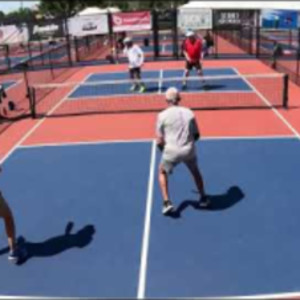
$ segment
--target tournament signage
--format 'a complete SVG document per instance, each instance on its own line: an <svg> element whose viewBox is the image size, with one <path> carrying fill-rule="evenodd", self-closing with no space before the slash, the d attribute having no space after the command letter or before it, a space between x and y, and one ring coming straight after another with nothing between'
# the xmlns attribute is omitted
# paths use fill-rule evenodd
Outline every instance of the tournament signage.
<svg viewBox="0 0 300 300"><path fill-rule="evenodd" d="M212 10L210 9L182 9L178 11L178 26L181 30L186 31L190 29L192 30L205 29L212 29L213 22L212 21Z"/></svg>
<svg viewBox="0 0 300 300"><path fill-rule="evenodd" d="M143 12L114 13L112 16L112 20L113 30L114 32L129 31L151 30L152 26L152 21L151 14L148 10Z"/></svg>
<svg viewBox="0 0 300 300"><path fill-rule="evenodd" d="M29 38L29 32L27 26L24 24L20 26L12 25L0 26L0 43L3 44L8 44L21 43L28 42Z"/></svg>
<svg viewBox="0 0 300 300"><path fill-rule="evenodd" d="M261 26L265 28L272 29L297 29L298 23L298 11L288 10L272 10L268 9L270 10L262 10L261 15Z"/></svg>
<svg viewBox="0 0 300 300"><path fill-rule="evenodd" d="M76 16L72 18L69 19L68 23L69 31L70 35L75 36L85 36L89 35L106 34L109 32L108 19L108 18L107 14L97 14L93 15L81 16Z"/></svg>
<svg viewBox="0 0 300 300"><path fill-rule="evenodd" d="M245 26L249 26L254 25L254 19L255 15L254 11L246 10L217 10L216 12L215 10L214 21L214 27L217 28L240 28L241 25Z"/></svg>

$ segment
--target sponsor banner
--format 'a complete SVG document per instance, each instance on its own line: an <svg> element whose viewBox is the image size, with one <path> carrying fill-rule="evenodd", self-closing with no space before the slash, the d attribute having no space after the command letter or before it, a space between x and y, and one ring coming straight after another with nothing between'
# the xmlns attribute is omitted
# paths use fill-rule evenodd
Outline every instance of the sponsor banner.
<svg viewBox="0 0 300 300"><path fill-rule="evenodd" d="M0 43L3 44L8 44L23 43L28 42L29 38L28 27L24 24L19 26L13 25L1 26L0 29Z"/></svg>
<svg viewBox="0 0 300 300"><path fill-rule="evenodd" d="M255 12L251 10L216 10L214 16L214 27L217 28L238 28L242 25L245 26L254 26L255 22Z"/></svg>
<svg viewBox="0 0 300 300"><path fill-rule="evenodd" d="M109 33L108 18L107 14L97 14L93 15L81 16L76 16L68 20L69 34L73 36L83 36L92 35L105 34Z"/></svg>
<svg viewBox="0 0 300 300"><path fill-rule="evenodd" d="M210 9L199 9L195 8L197 9L182 9L178 11L178 26L181 30L186 31L189 29L193 30L204 29L212 29L213 24L212 15L212 10Z"/></svg>
<svg viewBox="0 0 300 300"><path fill-rule="evenodd" d="M112 20L113 30L114 32L129 31L134 31L151 30L152 28L152 21L151 14L148 10L143 12L134 12L118 13L114 13L112 16Z"/></svg>
<svg viewBox="0 0 300 300"><path fill-rule="evenodd" d="M32 40L50 38L63 37L67 34L66 33L64 29L63 22L60 20L51 20L47 21L40 22L33 24L29 24L30 34L30 39Z"/></svg>
<svg viewBox="0 0 300 300"><path fill-rule="evenodd" d="M270 10L262 10L261 15L261 26L265 28L272 29L297 29L298 25L298 13L297 11L289 10L272 10L268 9Z"/></svg>

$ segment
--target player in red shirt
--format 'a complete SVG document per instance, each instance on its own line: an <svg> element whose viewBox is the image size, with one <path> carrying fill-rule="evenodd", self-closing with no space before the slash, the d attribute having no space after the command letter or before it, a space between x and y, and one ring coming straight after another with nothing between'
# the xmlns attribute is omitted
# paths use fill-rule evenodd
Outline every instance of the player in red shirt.
<svg viewBox="0 0 300 300"><path fill-rule="evenodd" d="M186 61L186 65L184 74L183 87L181 88L186 89L187 85L187 78L189 75L190 71L194 68L196 69L199 76L203 76L203 73L201 61L202 56L203 44L202 40L196 37L194 32L192 31L188 31L186 35L187 38L184 40L183 45L183 53L185 57Z"/></svg>

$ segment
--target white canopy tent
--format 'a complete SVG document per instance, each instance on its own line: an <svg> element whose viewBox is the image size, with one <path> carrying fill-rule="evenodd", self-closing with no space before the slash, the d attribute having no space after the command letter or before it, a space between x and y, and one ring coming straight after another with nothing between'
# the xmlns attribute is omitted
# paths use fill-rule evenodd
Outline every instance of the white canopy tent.
<svg viewBox="0 0 300 300"><path fill-rule="evenodd" d="M113 13L120 12L120 9L115 7L110 7L103 9L96 7L90 7L86 8L77 14L77 16L89 16L93 15L109 13Z"/></svg>
<svg viewBox="0 0 300 300"><path fill-rule="evenodd" d="M197 8L210 9L243 9L247 10L251 9L256 10L267 9L290 10L300 10L300 1L191 1L184 5L179 7L180 10L185 9L193 9Z"/></svg>

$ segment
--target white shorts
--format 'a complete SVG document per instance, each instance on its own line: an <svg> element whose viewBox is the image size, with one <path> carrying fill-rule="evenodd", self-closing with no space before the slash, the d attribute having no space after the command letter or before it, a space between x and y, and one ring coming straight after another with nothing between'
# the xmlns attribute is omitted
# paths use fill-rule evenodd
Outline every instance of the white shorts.
<svg viewBox="0 0 300 300"><path fill-rule="evenodd" d="M163 169L166 173L171 174L173 170L178 164L183 163L189 167L189 168L193 168L197 166L197 157L195 152L195 148L183 148L175 150L165 149L162 155L161 164L161 165Z"/></svg>

